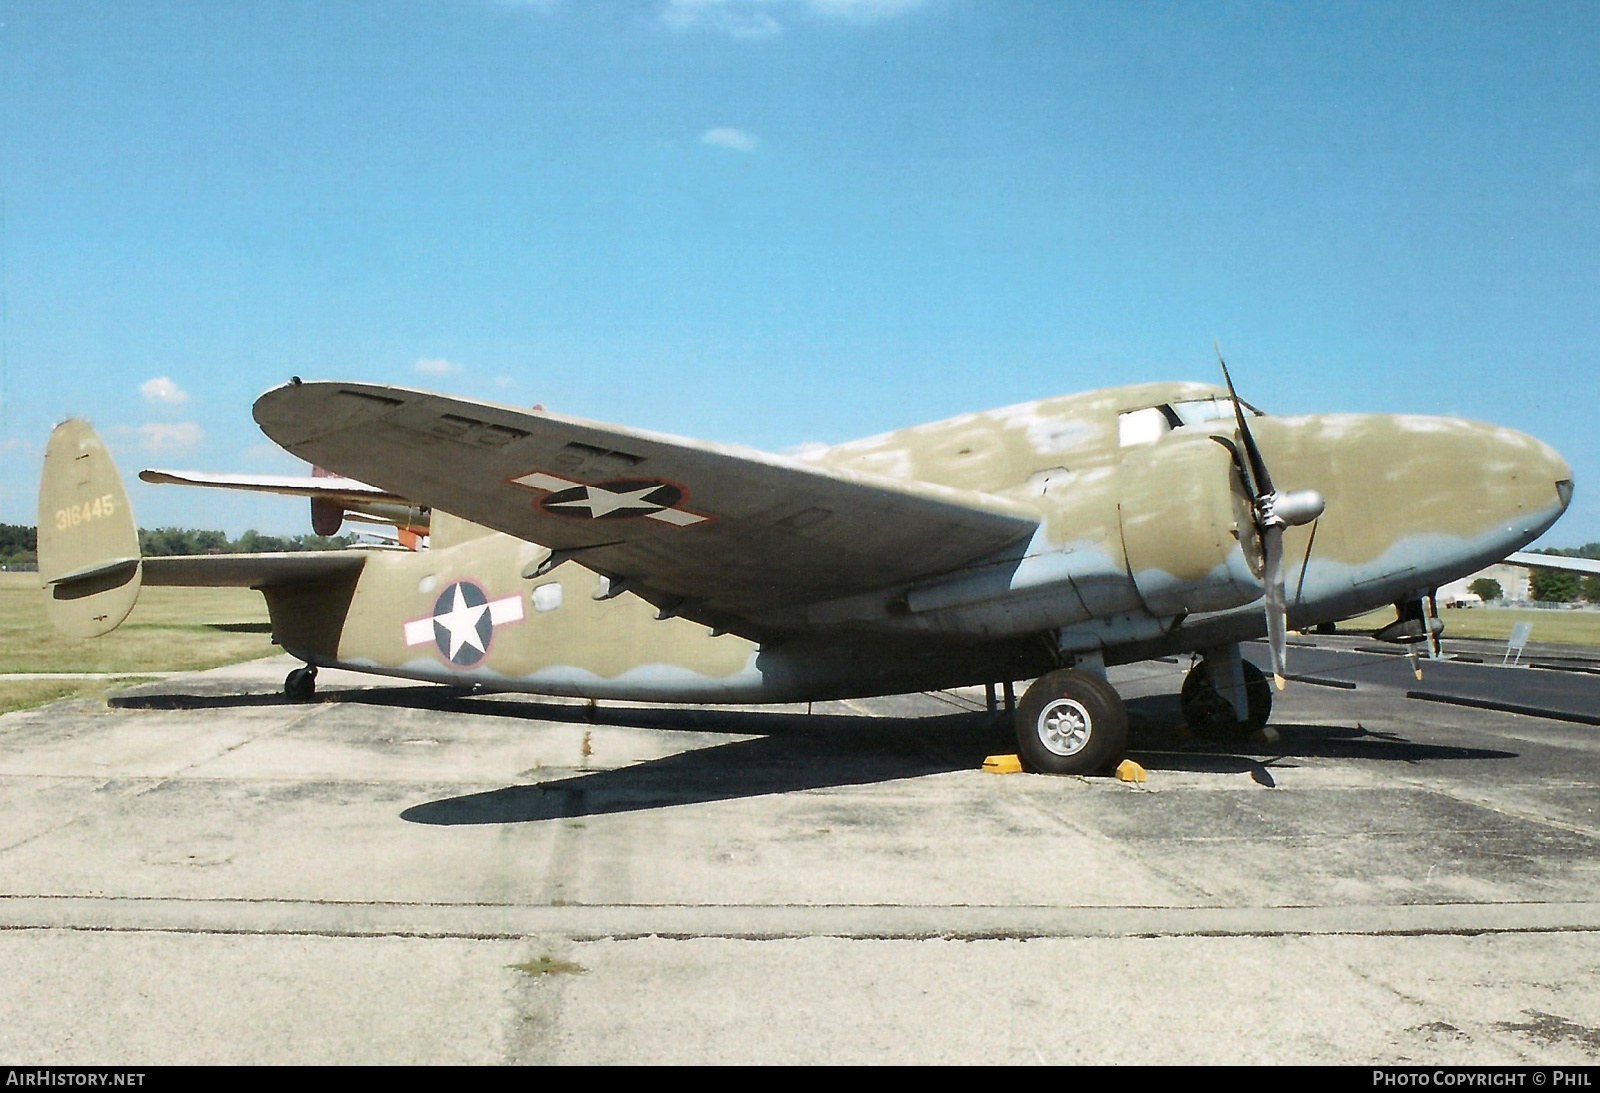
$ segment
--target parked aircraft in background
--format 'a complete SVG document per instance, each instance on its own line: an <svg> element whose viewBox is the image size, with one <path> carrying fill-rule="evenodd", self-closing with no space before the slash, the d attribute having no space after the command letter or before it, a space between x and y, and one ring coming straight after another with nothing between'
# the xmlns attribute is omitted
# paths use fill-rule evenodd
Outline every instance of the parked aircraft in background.
<svg viewBox="0 0 1600 1093"><path fill-rule="evenodd" d="M739 703L817 700L1033 679L1015 711L1018 749L1031 770L1089 773L1113 765L1127 744L1127 716L1105 666L1178 653L1199 654L1180 695L1185 716L1200 732L1247 735L1267 722L1273 690L1238 645L1266 634L1277 685L1284 685L1286 627L1304 628L1395 603L1391 638L1416 641L1437 633L1428 593L1533 541L1563 513L1573 493L1571 468L1545 443L1509 429L1448 418L1381 415L1265 416L1236 398L1230 384L1156 383L1039 400L787 457L409 389L296 379L258 398L254 418L282 448L340 477L242 483L311 497L323 532L347 509L428 536L426 548L140 559L133 516L110 456L87 423L68 420L50 438L41 490L39 556L50 612L62 630L88 637L114 629L131 609L141 584L254 586L265 593L276 641L306 664L285 681L291 696L310 698L319 666L497 689L601 699ZM209 485L191 471L146 473Z"/></svg>

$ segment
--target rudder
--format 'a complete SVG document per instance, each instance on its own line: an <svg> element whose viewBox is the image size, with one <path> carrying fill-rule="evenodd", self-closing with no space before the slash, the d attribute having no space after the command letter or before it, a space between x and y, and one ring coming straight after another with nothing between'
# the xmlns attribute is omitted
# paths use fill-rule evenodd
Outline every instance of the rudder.
<svg viewBox="0 0 1600 1093"><path fill-rule="evenodd" d="M141 580L139 541L126 491L108 450L88 422L71 418L54 429L46 450L39 497L38 528L39 571L49 619L62 632L79 639L100 636L118 627L137 601Z"/></svg>

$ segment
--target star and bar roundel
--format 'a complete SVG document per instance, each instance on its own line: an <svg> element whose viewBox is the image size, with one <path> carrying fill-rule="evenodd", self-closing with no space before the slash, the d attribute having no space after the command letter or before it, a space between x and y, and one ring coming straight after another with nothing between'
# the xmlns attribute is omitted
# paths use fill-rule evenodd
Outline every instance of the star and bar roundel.
<svg viewBox="0 0 1600 1093"><path fill-rule="evenodd" d="M481 585L472 580L459 580L448 585L437 597L431 615L404 623L405 642L408 647L433 643L439 654L447 663L460 668L473 668L486 657L491 646L494 632L499 627L522 621L525 613L521 594L490 600Z"/></svg>
<svg viewBox="0 0 1600 1093"><path fill-rule="evenodd" d="M552 515L581 520L609 520L643 518L676 527L684 527L706 521L709 517L679 507L685 496L685 490L680 486L657 479L617 479L591 484L577 482L536 470L509 480L514 484L547 492L535 503L539 509Z"/></svg>

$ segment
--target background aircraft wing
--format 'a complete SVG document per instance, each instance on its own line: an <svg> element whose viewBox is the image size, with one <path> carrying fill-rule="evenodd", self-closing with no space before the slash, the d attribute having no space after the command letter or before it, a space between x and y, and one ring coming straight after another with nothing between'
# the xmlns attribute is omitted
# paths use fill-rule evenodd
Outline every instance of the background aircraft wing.
<svg viewBox="0 0 1600 1093"><path fill-rule="evenodd" d="M255 418L269 437L304 460L572 557L666 610L740 632L757 633L797 623L810 603L954 571L1028 541L1038 521L1017 505L990 495L822 469L766 453L639 431L548 413L383 386L319 382L291 384L268 392L255 403Z"/></svg>
<svg viewBox="0 0 1600 1093"><path fill-rule="evenodd" d="M350 505L359 505L377 502L407 504L410 499L354 479L334 476L255 475L146 469L139 472L139 478L147 483L187 485L298 496Z"/></svg>
<svg viewBox="0 0 1600 1093"><path fill-rule="evenodd" d="M1600 575L1600 560L1520 551L1508 556L1504 561L1510 564L1523 566L1529 568L1585 575Z"/></svg>

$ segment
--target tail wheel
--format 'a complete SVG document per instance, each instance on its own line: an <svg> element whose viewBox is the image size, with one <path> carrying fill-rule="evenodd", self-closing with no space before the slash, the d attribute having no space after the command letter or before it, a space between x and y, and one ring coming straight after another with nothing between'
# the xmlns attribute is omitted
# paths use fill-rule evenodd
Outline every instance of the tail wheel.
<svg viewBox="0 0 1600 1093"><path fill-rule="evenodd" d="M1114 688L1098 675L1074 669L1063 669L1043 675L1030 686L1016 710L1016 731L1020 756L1029 770L1053 774L1090 774L1110 767L1120 759L1127 745L1128 725L1125 707Z"/></svg>
<svg viewBox="0 0 1600 1093"><path fill-rule="evenodd" d="M1273 697L1272 688L1261 671L1247 660L1242 663L1247 701L1247 716L1241 722L1231 702L1215 689L1205 662L1201 661L1192 668L1186 677L1180 693L1180 706L1184 719L1192 730L1202 736L1221 741L1243 741L1265 727L1270 715Z"/></svg>

